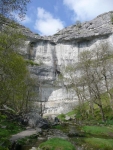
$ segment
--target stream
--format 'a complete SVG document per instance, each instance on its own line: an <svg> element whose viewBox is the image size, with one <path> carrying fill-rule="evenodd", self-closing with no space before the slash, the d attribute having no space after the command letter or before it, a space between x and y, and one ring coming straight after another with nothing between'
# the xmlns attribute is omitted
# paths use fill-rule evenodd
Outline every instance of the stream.
<svg viewBox="0 0 113 150"><path fill-rule="evenodd" d="M78 126L68 125L64 125L66 124L62 125L52 128L54 129L43 130L43 132L39 137L38 135L37 139L35 143L32 143L27 145L23 145L21 150L29 150L33 147L37 147L36 148L43 142L47 141L48 139L56 137L65 139L69 141L75 146L76 150L90 150L89 148L87 149L86 146L85 146L83 141L84 137L78 128ZM91 148L92 150L94 149L92 148Z"/></svg>
<svg viewBox="0 0 113 150"><path fill-rule="evenodd" d="M32 145L24 145L21 150L29 150L33 147L38 147L41 143L46 141L47 140L43 140L38 142L37 141L34 145L30 144ZM78 145L75 143L70 141L72 140L70 138L69 140L72 144L73 143L74 147L75 145L76 150L86 150L86 148L81 145ZM77 138L73 139L76 140L76 139ZM79 140L81 140L80 138ZM88 148L88 150L89 150L89 149Z"/></svg>
<svg viewBox="0 0 113 150"><path fill-rule="evenodd" d="M87 145L84 143L84 139L91 138L93 137L91 136L88 137L84 136L84 133L82 133L79 127L79 126L71 124L72 125L66 124L60 124L62 125L53 126L52 128L43 130L42 131L39 135L37 135L34 142L29 142L29 144L24 144L21 149L15 149L18 150L29 150L33 147L34 147L38 148L41 143L46 141L51 138L58 137L56 138L61 138L67 140L73 144L76 150L91 150L89 149L93 150L97 150L97 148L95 149L95 148L90 146L90 142L89 145ZM102 138L104 139L104 137L99 137ZM108 138L109 140L109 137Z"/></svg>

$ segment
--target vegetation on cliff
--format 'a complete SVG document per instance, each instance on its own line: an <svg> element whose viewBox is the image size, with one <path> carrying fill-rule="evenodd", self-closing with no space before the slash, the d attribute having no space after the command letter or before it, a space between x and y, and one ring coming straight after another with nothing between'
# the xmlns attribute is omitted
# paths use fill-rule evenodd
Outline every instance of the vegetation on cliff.
<svg viewBox="0 0 113 150"><path fill-rule="evenodd" d="M27 68L26 63L22 56L20 54L20 49L24 48L25 38L19 29L18 30L17 24L8 19L6 18L11 18L15 16L15 12L21 18L23 18L26 12L26 7L30 0L13 0L15 1L10 0L6 1L7 0L1 0L0 3L0 15L1 19L0 24L1 29L0 30L0 112L9 111L8 113L12 113L19 114L28 110L29 104L30 99L32 99L33 94L32 90L33 82L30 78L29 72ZM8 23L5 24L5 20L7 22L7 19Z"/></svg>
<svg viewBox="0 0 113 150"><path fill-rule="evenodd" d="M11 25L13 28L6 26L2 26L2 30L0 33L0 149L2 150L6 150L10 147L10 143L9 139L11 135L21 131L22 127L18 123L19 120L21 120L21 115L27 112L31 109L32 109L32 101L35 95L34 89L34 83L33 79L30 78L30 75L27 67L26 62L22 56L21 55L21 51L20 51L24 46L25 37L22 35L21 31L17 30L16 25L12 23Z"/></svg>
<svg viewBox="0 0 113 150"><path fill-rule="evenodd" d="M79 54L79 61L75 64L71 64L64 70L62 79L65 83L69 82L66 86L68 90L73 89L75 92L77 96L79 103L77 110L78 110L80 115L82 119L89 118L95 118L95 113L98 107L99 109L102 121L104 121L107 119L105 113L108 109L112 112L113 110L113 96L112 92L113 74L112 70L113 64L113 54L112 47L107 43L103 43L98 46L97 46L92 50L86 50L84 51Z"/></svg>
<svg viewBox="0 0 113 150"><path fill-rule="evenodd" d="M19 49L23 47L25 38L24 37L21 33L21 32L14 29L10 29L9 27L4 27L2 32L0 34L0 78L1 82L0 87L0 108L3 112L6 107L4 106L8 106L10 108L17 114L27 111L28 108L33 95L33 83L32 79L30 79L29 71L28 71L25 60L23 58L19 53Z"/></svg>
<svg viewBox="0 0 113 150"><path fill-rule="evenodd" d="M1 0L0 3L0 150L8 150L10 146L10 142L9 139L11 135L21 131L21 130L24 130L18 122L20 118L21 121L21 119L20 115L25 113L28 112L32 105L32 101L34 97L35 93L34 92L34 86L35 82L31 79L30 74L28 70L26 62L23 57L21 53L22 48L24 48L24 45L26 38L18 27L16 23L6 18L13 18L14 20L15 12L21 18L23 18L25 14L26 10L26 7L27 3L31 0L13 0L15 1L10 0L6 1L7 0Z"/></svg>
<svg viewBox="0 0 113 150"><path fill-rule="evenodd" d="M64 76L63 74L59 77L63 80L69 83L66 86L68 90L73 89L75 92L79 101L79 104L76 109L66 115L70 116L76 113L75 122L84 125L81 123L92 124L102 124L102 126L92 126L86 125L81 127L82 132L86 135L112 137L113 131L112 126L106 127L107 123L113 125L112 117L113 111L113 74L112 67L113 69L113 53L111 48L109 44L105 43L97 47L93 50L87 50L79 54L79 59L78 63L74 64L70 64L64 71ZM7 150L10 145L9 136L22 130L22 128L13 120L15 120L14 116L24 113L28 112L31 106L31 102L35 94L33 90L34 90L34 81L30 77L29 72L27 68L27 64L34 65L38 65L38 64L28 60L26 62L21 55L20 49L24 46L24 42L25 38L20 31L16 28L15 24L11 24L10 28L6 26L2 26L2 31L0 31L0 150ZM75 150L74 146L69 142L65 140L57 138L53 138L41 144L40 148L45 149L58 150L56 149L69 150ZM0 10L0 14L3 14L8 17L11 15L6 12L12 12L12 8L15 8L15 12L19 8L22 17L25 10L26 3L30 0L20 1L14 1L13 5L11 0L4 4L5 1L2 0L0 4L3 9ZM93 138L89 138L84 139L84 142L90 144L96 148L107 149L112 149L113 145L112 143L113 141L112 139ZM63 114L59 116L63 120L65 120L65 115ZM56 127L59 129L66 130L58 126Z"/></svg>

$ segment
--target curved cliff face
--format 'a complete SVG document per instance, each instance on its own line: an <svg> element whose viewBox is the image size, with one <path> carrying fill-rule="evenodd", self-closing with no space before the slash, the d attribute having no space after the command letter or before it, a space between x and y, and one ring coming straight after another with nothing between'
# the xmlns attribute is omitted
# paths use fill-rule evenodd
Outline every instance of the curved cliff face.
<svg viewBox="0 0 113 150"><path fill-rule="evenodd" d="M77 100L76 93L72 90L68 91L65 87L63 83L56 84L56 81L59 81L58 77L62 72L62 68L66 66L70 63L74 63L78 61L78 57L80 52L85 50L88 49L92 49L101 42L106 41L113 43L113 26L111 21L111 17L113 14L113 12L111 12L100 15L93 20L82 24L70 26L60 31L54 35L52 36L46 37L42 37L29 32L27 29L26 33L29 38L27 44L28 48L26 54L30 53L30 59L37 63L40 63L40 66L36 66L30 67L31 74L34 78L38 78L40 82L40 97L42 101L45 101L45 114L55 114L64 113L75 107L78 101Z"/></svg>

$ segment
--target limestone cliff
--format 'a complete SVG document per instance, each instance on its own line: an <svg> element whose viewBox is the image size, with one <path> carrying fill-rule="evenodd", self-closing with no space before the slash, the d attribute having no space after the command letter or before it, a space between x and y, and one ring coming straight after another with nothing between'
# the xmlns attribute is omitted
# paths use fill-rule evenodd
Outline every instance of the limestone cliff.
<svg viewBox="0 0 113 150"><path fill-rule="evenodd" d="M76 95L73 90L67 91L63 83L56 84L55 80L56 81L58 81L58 76L61 72L62 74L62 69L63 67L68 65L68 63L74 63L78 61L78 57L80 52L87 49L91 49L95 47L96 44L97 46L100 42L107 41L111 43L113 42L113 26L111 21L111 17L113 14L113 12L110 12L100 15L91 21L83 23L78 26L78 25L69 26L55 34L55 35L47 37L35 37L30 40L30 44L33 45L27 49L32 49L31 52L31 56L30 54L31 59L37 63L40 63L40 66L36 66L30 67L31 73L34 78L39 78L40 82L40 97L44 102L45 100L45 114L53 114L64 113L75 107L78 101Z"/></svg>
<svg viewBox="0 0 113 150"><path fill-rule="evenodd" d="M89 49L95 48L95 45L97 45L101 42L106 41L110 42L112 45L113 41L113 27L111 19L112 15L113 17L113 12L109 12L98 16L94 19L90 21L77 25L73 25L65 28L54 35L53 36L45 37L40 36L33 33L28 29L24 28L26 27L20 26L20 27L24 34L28 37L28 41L26 41L26 49L23 50L24 54L26 58L30 59L39 64L41 65L39 66L35 65L33 66L29 66L29 68L31 72L31 76L34 78L39 80L39 89L37 86L37 92L40 91L40 99L45 102L45 114L55 114L64 113L75 107L78 101L76 95L73 90L68 91L62 82L57 84L56 85L56 81L58 81L58 75L62 73L62 68L68 65L68 63L74 63L78 61L79 52Z"/></svg>

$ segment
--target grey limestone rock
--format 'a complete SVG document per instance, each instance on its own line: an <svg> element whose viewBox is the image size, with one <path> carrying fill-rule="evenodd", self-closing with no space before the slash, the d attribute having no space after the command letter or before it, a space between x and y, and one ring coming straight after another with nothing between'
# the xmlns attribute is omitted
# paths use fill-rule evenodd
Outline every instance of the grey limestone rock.
<svg viewBox="0 0 113 150"><path fill-rule="evenodd" d="M23 51L23 55L25 54L27 59L29 59L38 64L39 64L39 66L37 65L29 66L29 69L31 73L31 77L35 78L37 84L36 89L37 93L40 92L39 94L41 99L44 103L44 113L45 115L49 115L65 113L73 109L78 103L77 97L75 92L71 89L67 91L66 84L68 83L63 83L59 78L60 75L62 75L63 71L68 64L76 64L79 59L79 53L85 50L87 50L94 49L99 43L104 42L110 42L113 47L113 25L111 19L113 15L113 11L111 11L98 16L94 19L83 23L82 22L80 26L74 25L72 25L61 30L52 36L41 36L32 32L28 29L21 25L18 25L18 27L23 33L23 34L27 36L28 40L26 43L26 46ZM29 122L34 127L37 122L36 120L30 119ZM5 20L3 24L8 24L9 20Z"/></svg>
<svg viewBox="0 0 113 150"><path fill-rule="evenodd" d="M27 119L28 125L32 128L38 128L36 129L40 128L44 129L49 128L49 125L47 121L42 118L39 114L40 113L33 112L31 112L27 114L23 117L26 119Z"/></svg>
<svg viewBox="0 0 113 150"><path fill-rule="evenodd" d="M77 97L75 92L72 90L67 90L66 88L66 84L59 80L59 76L63 74L63 70L68 64L72 64L77 62L79 58L78 57L80 52L87 50L94 49L99 43L104 42L109 42L113 43L113 26L111 21L111 17L113 14L113 12L109 12L98 16L94 19L93 20L82 23L81 22L81 26L74 25L67 27L62 30L61 30L52 36L47 37L47 36L42 37L38 35L36 38L30 38L33 40L29 41L33 43L33 45L32 50L34 54L32 58L33 61L37 63L41 61L41 65L39 66L35 66L29 67L32 75L32 77L38 78L41 84L40 88L41 94L41 99L44 103L45 100L45 104L44 114L47 115L47 114L51 115L55 114L65 113L73 109L78 103ZM30 33L30 37L32 37L31 35Z"/></svg>
<svg viewBox="0 0 113 150"><path fill-rule="evenodd" d="M71 120L71 117L66 115L65 118L66 122L67 121Z"/></svg>

